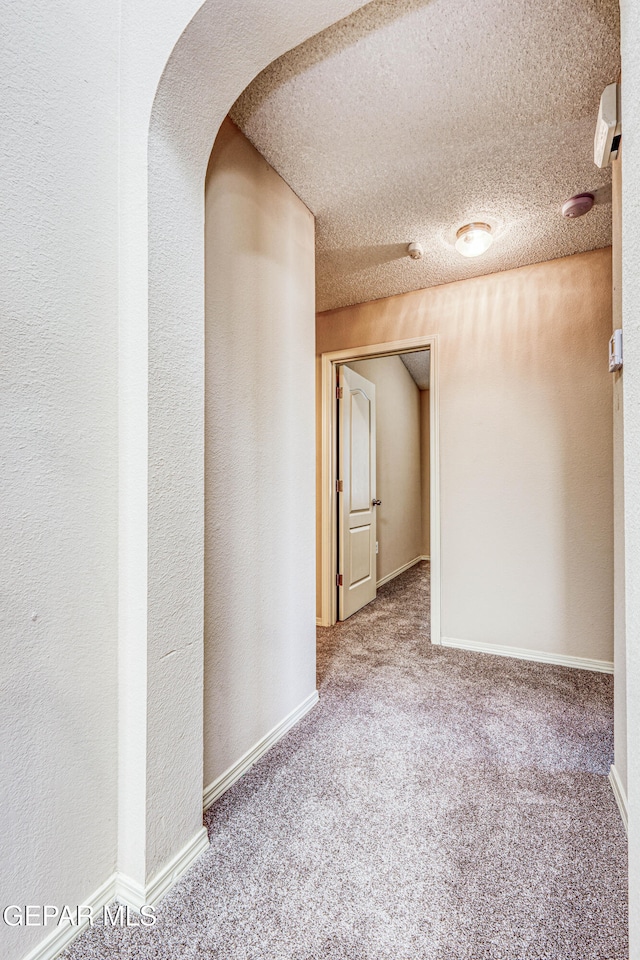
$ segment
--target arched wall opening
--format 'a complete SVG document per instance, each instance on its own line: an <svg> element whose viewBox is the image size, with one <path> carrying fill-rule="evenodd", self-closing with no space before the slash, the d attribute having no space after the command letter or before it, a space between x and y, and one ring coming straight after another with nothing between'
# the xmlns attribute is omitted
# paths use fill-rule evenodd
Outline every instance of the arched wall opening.
<svg viewBox="0 0 640 960"><path fill-rule="evenodd" d="M123 37L123 148L121 195L133 202L122 225L120 361L120 609L119 868L134 902L147 902L207 844L202 823L203 759L204 429L204 260L203 195L207 163L216 134L233 101L263 67L289 49L363 5L353 0L331 0L320 7L312 3L251 3L225 8L211 0L195 10L184 4L188 24L170 51L156 90L140 88L138 56L147 39L144 28L156 19L150 5L147 19ZM149 108L148 144L140 124L145 111ZM161 42L155 49L159 64L163 55Z"/></svg>
<svg viewBox="0 0 640 960"><path fill-rule="evenodd" d="M353 0L206 0L109 0L86 17L86 4L71 0L62 5L22 3L5 22L11 40L5 66L10 96L3 103L13 170L3 180L7 266L18 256L24 269L12 270L6 292L11 301L12 380L19 385L4 416L13 445L26 417L37 430L19 437L23 471L12 470L6 507L6 556L10 561L11 643L18 682L4 709L12 732L9 810L18 814L10 829L5 902L81 904L94 892L106 898L121 880L120 895L151 902L187 863L201 839L202 777L203 492L204 432L204 290L203 187L208 156L221 122L239 93L270 60L364 4ZM633 733L640 728L640 509L640 266L640 8L634 0L621 0L624 120L623 307L625 338L625 545L629 759L631 958L640 960L640 763ZM3 930L4 955L18 960L49 935L41 927L20 927ZM65 713L59 736L38 736L44 716L59 719L63 693ZM56 473L42 470L43 441ZM56 659L58 684L41 668ZM52 695L45 711L37 701L43 688ZM118 699L118 762L113 747ZM578 0L596 16L596 0ZM38 597L38 607L26 602L30 590Z"/></svg>
<svg viewBox="0 0 640 960"><path fill-rule="evenodd" d="M121 869L144 887L200 833L202 800L202 677L204 510L203 183L210 150L222 120L238 94L265 65L280 54L363 4L336 1L324 4L321 15L311 4L250 4L234 9L225 28L220 21L223 14L210 0L196 12L171 53L153 101L147 157L141 150L135 162L144 167L148 206L127 229L145 251L149 288L130 292L129 303L144 301L142 309L134 308L136 333L127 332L122 353L123 388L128 405L123 411L122 517L136 513L146 519L121 543L121 705L121 715L133 724L121 724L120 809ZM640 724L640 644L640 514L628 505L640 502L640 426L636 423L640 400L640 336L635 307L640 297L640 272L632 254L640 234L640 82L640 13L626 0L621 3L625 125L623 196L623 308L626 362L625 405L627 640L627 703L630 731ZM640 822L640 761L629 755L631 957L640 957L640 842L635 824ZM133 659L145 667L136 680L124 676ZM139 374L141 357L149 378L142 389ZM134 570L145 559L144 583ZM144 423L144 448L135 442Z"/></svg>

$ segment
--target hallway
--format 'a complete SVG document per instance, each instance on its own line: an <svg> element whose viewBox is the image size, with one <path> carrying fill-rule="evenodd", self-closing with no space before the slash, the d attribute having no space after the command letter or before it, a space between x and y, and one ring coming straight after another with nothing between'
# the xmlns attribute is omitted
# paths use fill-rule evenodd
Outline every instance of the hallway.
<svg viewBox="0 0 640 960"><path fill-rule="evenodd" d="M612 676L430 646L427 633L428 564L422 562L380 589L377 600L342 624L319 631L318 664L320 701L317 707L205 814L212 846L161 902L154 928L88 930L62 955L69 960L95 958L261 960L380 960L479 960L483 958L566 960L622 960L627 957L626 838L606 776L612 756Z"/></svg>

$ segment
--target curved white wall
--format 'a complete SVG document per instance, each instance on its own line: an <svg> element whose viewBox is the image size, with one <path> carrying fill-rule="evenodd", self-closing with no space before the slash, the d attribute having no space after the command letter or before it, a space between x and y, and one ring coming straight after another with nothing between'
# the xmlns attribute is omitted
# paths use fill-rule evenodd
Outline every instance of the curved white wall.
<svg viewBox="0 0 640 960"><path fill-rule="evenodd" d="M207 174L205 211L206 292L205 365L205 623L204 783L207 787L315 691L315 492L314 443L315 235L313 215L228 119L216 138Z"/></svg>
<svg viewBox="0 0 640 960"><path fill-rule="evenodd" d="M361 5L353 0L327 0L323 3L255 0L223 6L215 0L209 0L191 21L169 59L155 95L148 145L148 220L142 207L128 238L135 241L132 258L147 250L147 270L137 271L130 301L136 306L124 370L132 375L135 402L122 411L132 437L148 413L148 442L137 446L125 476L121 472L121 491L126 504L143 504L148 530L139 529L121 559L121 582L135 637L147 637L138 659L144 658L133 689L127 688L121 704L145 702L147 743L144 783L140 782L120 806L119 823L130 844L143 835L145 847L131 867L135 879L147 883L168 859L192 839L201 822L203 699L192 695L202 684L204 506L203 447L204 425L204 281L203 183L211 147L226 113L241 91L266 64L291 47ZM122 745L121 783L132 782L140 767L135 738ZM145 47L150 24L158 23L157 4L144 0L147 15L127 41ZM135 572L143 555L149 555L148 582L130 589L127 571ZM148 359L148 405L134 372ZM144 129L137 133L134 157L141 159L139 138ZM123 650L130 651L127 634L122 633ZM125 92L136 100L136 90L129 86ZM143 308L148 285L148 312Z"/></svg>

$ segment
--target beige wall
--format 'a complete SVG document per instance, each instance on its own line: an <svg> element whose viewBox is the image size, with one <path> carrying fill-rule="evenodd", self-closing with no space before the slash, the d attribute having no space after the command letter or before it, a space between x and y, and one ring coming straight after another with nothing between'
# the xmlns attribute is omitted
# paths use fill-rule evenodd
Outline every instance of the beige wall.
<svg viewBox="0 0 640 960"><path fill-rule="evenodd" d="M437 334L439 358L442 609L442 636L607 661L613 660L613 514L611 384L607 366L607 345L611 327L611 249L606 249L327 312L317 317L317 353L386 341Z"/></svg>
<svg viewBox="0 0 640 960"><path fill-rule="evenodd" d="M425 557L430 557L430 424L430 390L420 390L420 435L421 469L422 511L422 524L421 531L422 539L421 554Z"/></svg>
<svg viewBox="0 0 640 960"><path fill-rule="evenodd" d="M614 616L615 676L614 692L615 702L615 766L625 792L627 788L626 630L625 625L625 551L624 528L624 485L623 374L622 370L612 375L613 387L613 477L614 499ZM612 254L613 279L612 290L613 313L612 324L613 329L622 327L622 166L622 159L620 154L618 159L612 162L613 239Z"/></svg>
<svg viewBox="0 0 640 960"><path fill-rule="evenodd" d="M421 555L422 503L420 445L420 391L398 355L352 362L347 365L376 386L376 474L377 498L383 502L377 509L377 581L386 580Z"/></svg>
<svg viewBox="0 0 640 960"><path fill-rule="evenodd" d="M229 120L216 138L206 182L205 622L204 777L207 786L315 690L314 559L314 220L309 211Z"/></svg>

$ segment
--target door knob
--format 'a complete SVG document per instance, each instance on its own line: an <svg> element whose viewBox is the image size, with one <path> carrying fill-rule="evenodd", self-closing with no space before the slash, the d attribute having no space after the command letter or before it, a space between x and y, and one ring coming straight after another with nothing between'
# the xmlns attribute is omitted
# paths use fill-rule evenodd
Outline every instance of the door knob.
<svg viewBox="0 0 640 960"><path fill-rule="evenodd" d="M376 506L381 505L381 500L377 499L373 499L372 502L372 506Z"/></svg>

